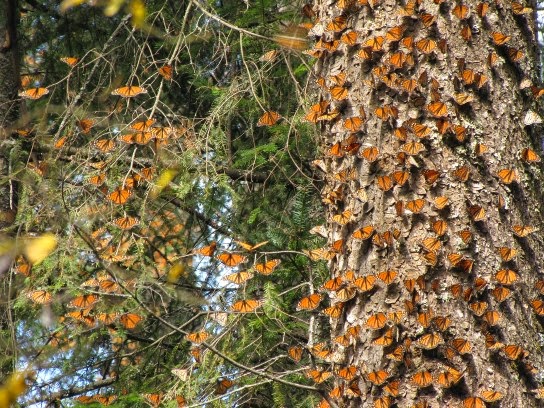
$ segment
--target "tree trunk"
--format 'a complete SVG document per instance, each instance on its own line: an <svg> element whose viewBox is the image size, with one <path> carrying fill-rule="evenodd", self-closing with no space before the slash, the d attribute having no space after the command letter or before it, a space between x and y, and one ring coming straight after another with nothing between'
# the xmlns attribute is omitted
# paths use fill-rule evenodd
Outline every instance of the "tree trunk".
<svg viewBox="0 0 544 408"><path fill-rule="evenodd" d="M459 4L437 0L399 5L390 0L363 5L340 0L333 5L324 2L316 6L320 20L310 33L318 36L316 74L329 108L316 109L323 127L325 158L321 166L327 173L323 196L328 205L329 244L335 256L330 262L331 277L342 277L347 293L331 293L331 303L348 299L351 286L357 288L356 296L345 303L342 316L333 322L332 341L352 328L348 346L338 346L341 357L335 369L337 386L344 387L337 400L338 406L363 407L459 406L478 407L497 396L483 391L495 391L504 394L500 407L540 407L534 391L542 378L542 313L543 245L542 232L532 232L532 227L544 230L541 208L542 166L529 156L541 150L537 109L539 69L533 10L513 7L510 2L478 3L474 1ZM354 380L336 370L351 366L357 369ZM347 44L349 29L359 34L355 45ZM361 129L353 134L358 123L353 117L363 118ZM336 44L323 41L341 40L335 52Z"/></svg>
<svg viewBox="0 0 544 408"><path fill-rule="evenodd" d="M11 145L10 140L11 129L19 114L19 106L17 101L17 93L19 81L19 75L16 32L18 20L18 7L17 0L0 1L0 177L1 181L0 186L0 231L3 231L14 222L17 208L15 187L9 179L10 171L10 155ZM13 368L13 346L11 334L11 326L9 316L9 280L7 272L12 260L9 254L0 254L0 347L2 354L0 361L0 382Z"/></svg>

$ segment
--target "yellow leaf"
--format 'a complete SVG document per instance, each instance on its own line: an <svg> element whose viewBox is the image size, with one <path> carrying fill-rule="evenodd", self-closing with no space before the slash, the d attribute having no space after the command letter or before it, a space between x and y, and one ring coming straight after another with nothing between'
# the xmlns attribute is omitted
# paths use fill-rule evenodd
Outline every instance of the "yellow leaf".
<svg viewBox="0 0 544 408"><path fill-rule="evenodd" d="M61 4L60 5L60 11L63 12L64 12L73 7L78 6L86 2L88 0L63 0Z"/></svg>
<svg viewBox="0 0 544 408"><path fill-rule="evenodd" d="M120 8L123 4L125 0L109 0L105 8L104 9L104 14L109 17L113 16L113 15L117 14Z"/></svg>
<svg viewBox="0 0 544 408"><path fill-rule="evenodd" d="M129 7L130 11L132 15L132 23L134 27L142 27L146 17L146 9L144 4L142 0L132 0Z"/></svg>
<svg viewBox="0 0 544 408"><path fill-rule="evenodd" d="M181 263L177 263L172 266L168 273L167 280L169 283L173 283L177 282L179 278L183 275L186 275L186 265Z"/></svg>
<svg viewBox="0 0 544 408"><path fill-rule="evenodd" d="M151 198L156 198L168 185L176 176L180 172L175 169L167 169L162 172L150 194Z"/></svg>
<svg viewBox="0 0 544 408"><path fill-rule="evenodd" d="M0 388L0 408L7 408L16 402L17 398L26 390L25 376L21 373L13 373L4 384Z"/></svg>
<svg viewBox="0 0 544 408"><path fill-rule="evenodd" d="M46 233L38 237L26 238L24 242L23 254L30 263L35 265L40 263L49 255L54 251L57 245L57 239L54 234L50 233Z"/></svg>

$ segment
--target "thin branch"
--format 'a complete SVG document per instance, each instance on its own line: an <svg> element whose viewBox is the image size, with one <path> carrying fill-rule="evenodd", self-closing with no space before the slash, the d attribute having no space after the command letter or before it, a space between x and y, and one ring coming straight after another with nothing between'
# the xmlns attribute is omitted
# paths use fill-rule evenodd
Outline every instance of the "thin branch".
<svg viewBox="0 0 544 408"><path fill-rule="evenodd" d="M25 401L26 406L30 406L42 402L50 402L83 394L89 391L95 390L113 384L118 379L114 378L108 378L103 380L102 380L91 383L81 387L73 386L63 390L53 393L46 397L37 397L28 401Z"/></svg>

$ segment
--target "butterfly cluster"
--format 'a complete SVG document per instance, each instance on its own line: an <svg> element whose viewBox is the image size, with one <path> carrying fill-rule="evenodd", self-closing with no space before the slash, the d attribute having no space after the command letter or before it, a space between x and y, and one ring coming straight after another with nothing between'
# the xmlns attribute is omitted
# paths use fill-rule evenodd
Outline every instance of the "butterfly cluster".
<svg viewBox="0 0 544 408"><path fill-rule="evenodd" d="M471 117L489 103L490 93L505 65L522 72L527 69L521 43L497 22L496 15L522 21L532 10L514 1L507 12L497 3L480 2L476 7L461 2L409 0L387 12L388 17L378 25L371 20L390 6L379 0L340 0L307 27L316 44L304 53L316 59L316 81L320 99L304 114L304 120L319 126L328 139L323 158L312 163L325 181L321 199L328 209L328 224L313 229L330 241L327 246L305 251L312 261L328 261L332 276L317 290L302 297L296 306L299 311L324 314L332 320L332 340L306 349L316 359L324 360L321 366L310 369L306 374L316 383L335 380L329 395L332 399L367 398L361 387L376 386L374 407L388 408L409 389L450 388L467 380L465 358L471 354L475 341L504 361L516 361L527 372L534 374L529 352L519 345L506 341L504 307L518 287L520 247L537 229L517 214L509 218L509 228L488 251L495 256L494 271L482 271L471 250L482 245L481 232L489 220L509 215L506 198L523 188L525 170L541 159L531 147L519 146L513 162L502 162L492 159L493 146L479 131ZM463 407L483 407L504 397L508 389L483 389L471 395L459 394ZM373 366L343 362L348 347L358 348L379 347L387 360L372 359ZM441 302L455 302L479 330L480 340L458 329L458 318L442 312ZM371 301L383 304L369 316L363 314L355 325L352 311ZM476 200L470 187L483 182L489 183L493 199ZM534 102L543 92L533 85L518 86ZM537 315L544 315L544 302L538 296L530 302ZM295 347L288 353L293 360L300 362L304 349ZM479 49L469 58L460 53L464 48ZM383 303L393 293L398 300ZM435 406L424 400L415 406ZM446 79L440 69L454 73ZM459 191L467 200L458 202ZM539 123L538 118L529 120L530 124Z"/></svg>

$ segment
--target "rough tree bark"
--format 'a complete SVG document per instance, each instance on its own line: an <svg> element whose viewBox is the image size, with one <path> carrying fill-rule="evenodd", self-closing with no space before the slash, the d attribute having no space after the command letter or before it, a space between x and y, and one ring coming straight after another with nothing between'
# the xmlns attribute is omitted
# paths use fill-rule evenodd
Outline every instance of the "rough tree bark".
<svg viewBox="0 0 544 408"><path fill-rule="evenodd" d="M19 75L16 32L18 20L18 7L17 0L5 0L0 3L0 180L0 231L3 231L14 222L16 213L16 197L13 184L9 182L9 158L11 146L9 141L11 130L19 114L19 107L16 101L19 81ZM6 271L9 267L11 262L11 257L0 253L0 348L4 354L0 359L0 380L13 368L10 325L8 312L9 286Z"/></svg>
<svg viewBox="0 0 544 408"><path fill-rule="evenodd" d="M325 157L320 165L327 173L323 196L328 208L331 276L342 278L346 292L331 294L331 303L349 299L351 286L357 288L356 295L345 303L342 315L334 321L331 339L341 354L333 366L339 406L361 407L438 407L453 406L478 407L497 397L482 391L496 391L505 395L494 407L541 407L536 390L543 377L542 324L543 262L542 165L527 156L540 150L537 81L539 70L533 11L507 1L455 3L441 0L400 3L390 0L372 2L341 0L334 2L320 2L314 7L320 20L310 32L317 37L315 71L323 88L321 109L315 107L317 123L322 123ZM358 36L354 45L349 45L348 34L352 29ZM339 370L354 365L354 379ZM353 117L362 118L364 123L355 134L358 122ZM380 151L374 161L372 146ZM542 231L527 234L534 226Z"/></svg>

